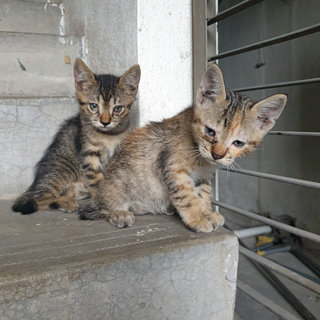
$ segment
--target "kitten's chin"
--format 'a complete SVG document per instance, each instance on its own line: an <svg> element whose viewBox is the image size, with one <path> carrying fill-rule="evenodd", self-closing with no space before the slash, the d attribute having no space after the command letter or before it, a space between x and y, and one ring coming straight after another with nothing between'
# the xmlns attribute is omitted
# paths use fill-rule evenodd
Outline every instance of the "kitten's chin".
<svg viewBox="0 0 320 320"><path fill-rule="evenodd" d="M231 160L224 159L220 159L218 160L213 160L214 163L218 165L227 166L228 166L233 163L234 160L233 159Z"/></svg>
<svg viewBox="0 0 320 320"><path fill-rule="evenodd" d="M107 126L106 127L98 125L95 125L95 127L98 131L103 132L109 132L113 130L116 126L112 124L111 124Z"/></svg>
<svg viewBox="0 0 320 320"><path fill-rule="evenodd" d="M108 132L112 130L114 128L112 127L108 127L110 126L106 127L96 127L99 131L104 132Z"/></svg>

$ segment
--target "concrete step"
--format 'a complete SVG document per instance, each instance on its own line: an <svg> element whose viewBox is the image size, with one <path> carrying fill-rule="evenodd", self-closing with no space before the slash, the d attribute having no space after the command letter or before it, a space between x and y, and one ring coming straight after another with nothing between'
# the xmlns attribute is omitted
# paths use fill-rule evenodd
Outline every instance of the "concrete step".
<svg viewBox="0 0 320 320"><path fill-rule="evenodd" d="M165 319L176 320L229 320L233 319L233 314L235 299L238 256L238 242L234 235L224 229L208 234L196 234L186 229L177 217L151 215L138 217L133 228L117 229L106 222L96 221L79 221L75 215L70 215L59 212L39 212L30 216L23 216L10 211L11 202L0 202L0 217L5 223L0 223L0 320L15 319L78 319L139 320L144 319L161 320Z"/></svg>
<svg viewBox="0 0 320 320"><path fill-rule="evenodd" d="M45 149L64 120L77 113L78 106L75 100L71 98L43 98L41 99L4 99L0 100L0 147L2 151L2 157L0 169L0 198L19 193L25 190L32 181L34 164L39 161Z"/></svg>
<svg viewBox="0 0 320 320"><path fill-rule="evenodd" d="M0 32L0 67L1 73L5 76L0 77L0 96L62 96L74 94L73 63L76 57L82 56L82 43L80 38L72 37L63 37L51 35L32 34L24 33Z"/></svg>
<svg viewBox="0 0 320 320"><path fill-rule="evenodd" d="M56 3L37 1L1 0L0 7L0 31L19 32L39 33L59 35L64 29L64 16L63 7Z"/></svg>
<svg viewBox="0 0 320 320"><path fill-rule="evenodd" d="M46 4L44 3L52 4L56 4L58 5L63 3L65 1L63 0L16 0L14 1L24 2L33 3L31 2L40 3Z"/></svg>

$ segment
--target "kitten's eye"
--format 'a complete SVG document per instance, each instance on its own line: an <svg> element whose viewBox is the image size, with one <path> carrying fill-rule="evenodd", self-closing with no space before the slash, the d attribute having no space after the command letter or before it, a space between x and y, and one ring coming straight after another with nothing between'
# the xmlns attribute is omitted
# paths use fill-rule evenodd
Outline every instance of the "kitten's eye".
<svg viewBox="0 0 320 320"><path fill-rule="evenodd" d="M216 133L214 130L206 126L205 128L206 134L210 136L210 137L214 137Z"/></svg>
<svg viewBox="0 0 320 320"><path fill-rule="evenodd" d="M237 140L236 139L233 143L233 145L239 148L244 146L246 144L244 142Z"/></svg>
<svg viewBox="0 0 320 320"><path fill-rule="evenodd" d="M113 110L114 113L120 113L122 111L123 107L121 106L115 106Z"/></svg>
<svg viewBox="0 0 320 320"><path fill-rule="evenodd" d="M99 110L99 106L95 103L90 103L90 107L91 111L96 112Z"/></svg>

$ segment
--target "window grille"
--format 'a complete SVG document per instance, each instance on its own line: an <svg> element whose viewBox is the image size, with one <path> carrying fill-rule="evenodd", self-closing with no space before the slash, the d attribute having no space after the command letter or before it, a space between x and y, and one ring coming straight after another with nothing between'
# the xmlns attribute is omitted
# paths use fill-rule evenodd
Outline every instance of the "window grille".
<svg viewBox="0 0 320 320"><path fill-rule="evenodd" d="M194 97L207 63L213 61L219 64L224 59L230 57L237 57L243 54L263 48L267 48L308 36L320 32L320 23L316 23L292 30L288 32L229 50L219 52L218 39L219 23L230 18L239 13L257 5L262 5L265 0L228 1L233 5L222 11L218 11L220 0L193 0L193 17ZM306 180L259 171L243 169L231 169L221 168L216 172L213 204L216 205L216 209L223 208L229 212L239 214L306 239L320 243L320 235L271 219L242 208L233 204L220 201L219 193L220 189L220 175L226 170L232 172L232 179L237 179L236 175L244 175L249 179L253 177L260 179L266 179L275 181L279 183L296 185L302 188L320 189L320 182ZM288 278L320 295L320 283L315 279L310 279L270 260L260 256L248 249L240 238L240 254L250 259L256 266L284 296L304 319L316 319L277 278L271 270ZM275 88L283 88L303 86L320 83L320 77L296 79L287 81L274 81L266 84L250 85L243 87L230 89L241 92L265 90ZM275 313L286 319L298 319L294 315L283 309L239 280L238 287L252 297ZM320 132L312 131L297 131L279 130L270 132L269 136L287 136L293 139L300 137L312 137L316 139L320 136ZM319 143L315 148L315 152L319 152ZM290 95L287 108L290 109ZM320 22L320 10L318 11L318 17ZM286 117L285 113L280 117ZM229 87L227 82L225 86Z"/></svg>

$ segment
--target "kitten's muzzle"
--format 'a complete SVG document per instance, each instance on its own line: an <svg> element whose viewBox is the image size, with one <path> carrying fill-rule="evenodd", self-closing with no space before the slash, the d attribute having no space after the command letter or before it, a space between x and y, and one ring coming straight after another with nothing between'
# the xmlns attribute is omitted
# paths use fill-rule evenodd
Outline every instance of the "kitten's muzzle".
<svg viewBox="0 0 320 320"><path fill-rule="evenodd" d="M225 155L226 154L223 155L216 153L212 151L211 154L214 160L218 160L223 158Z"/></svg>
<svg viewBox="0 0 320 320"><path fill-rule="evenodd" d="M105 127L107 127L110 123L111 122L106 122L100 121L101 124Z"/></svg>

